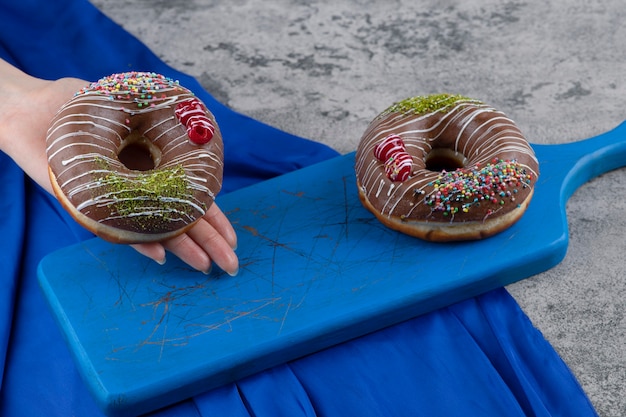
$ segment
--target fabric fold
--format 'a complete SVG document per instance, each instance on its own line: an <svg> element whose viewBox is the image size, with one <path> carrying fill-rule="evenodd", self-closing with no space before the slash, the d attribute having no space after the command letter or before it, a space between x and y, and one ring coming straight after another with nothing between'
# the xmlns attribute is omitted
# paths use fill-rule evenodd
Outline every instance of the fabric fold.
<svg viewBox="0 0 626 417"><path fill-rule="evenodd" d="M0 237L0 280L0 322L0 390L2 385L13 315L15 298L19 282L20 266L19 259L21 259L24 238L23 234L25 219L25 207L24 174L6 155L0 152L0 188L4 197L0 200Z"/></svg>
<svg viewBox="0 0 626 417"><path fill-rule="evenodd" d="M288 364L277 366L253 376L249 377L199 396L193 398L203 417L227 415L235 417L291 417L295 416L310 417L317 417L314 408L303 386Z"/></svg>
<svg viewBox="0 0 626 417"><path fill-rule="evenodd" d="M576 392L584 392L569 368L537 329L508 292L500 288L464 302L473 304L475 308L462 308L459 304L448 307L467 330L473 341L486 355L505 383L514 394L525 415L540 416L564 415L593 416L598 415L586 395L571 395ZM538 351L545 354L538 355Z"/></svg>
<svg viewBox="0 0 626 417"><path fill-rule="evenodd" d="M493 415L524 416L513 393L506 387L496 369L492 367L489 359L471 339L465 327L455 320L446 308L365 336L290 364L313 399L313 403L320 416L357 415L361 416L408 415L448 416L457 415ZM342 392L349 397L335 397L332 392ZM469 308L467 303L460 303L459 309Z"/></svg>

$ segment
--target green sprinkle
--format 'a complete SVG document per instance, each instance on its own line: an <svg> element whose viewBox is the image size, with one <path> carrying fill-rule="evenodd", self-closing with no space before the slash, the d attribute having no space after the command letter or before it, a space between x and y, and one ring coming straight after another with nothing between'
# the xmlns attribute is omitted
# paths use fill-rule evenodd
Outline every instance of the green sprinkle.
<svg viewBox="0 0 626 417"><path fill-rule="evenodd" d="M171 168L142 172L131 177L112 171L102 176L98 180L105 194L114 201L113 206L118 215L125 216L140 212L153 213L149 216L143 216L143 223L140 227L148 229L152 223L150 217L158 217L167 221L170 215L178 216L182 213L186 213L190 211L189 201L193 200L193 191L182 166L178 165ZM107 165L105 161L100 161L103 166ZM159 210L151 210L157 206ZM205 211L204 203L201 208Z"/></svg>
<svg viewBox="0 0 626 417"><path fill-rule="evenodd" d="M132 179L114 172L109 173L100 180L107 188L108 192L114 193L120 198L133 198L148 195L148 196L176 198L189 198L190 192L184 170L181 166L177 166L167 169L156 170L139 174Z"/></svg>
<svg viewBox="0 0 626 417"><path fill-rule="evenodd" d="M405 99L394 104L385 110L381 115L384 115L392 113L405 113L424 114L439 111L444 113L448 111L459 101L468 101L478 105L482 102L460 95L445 94L436 94L425 96L417 96Z"/></svg>

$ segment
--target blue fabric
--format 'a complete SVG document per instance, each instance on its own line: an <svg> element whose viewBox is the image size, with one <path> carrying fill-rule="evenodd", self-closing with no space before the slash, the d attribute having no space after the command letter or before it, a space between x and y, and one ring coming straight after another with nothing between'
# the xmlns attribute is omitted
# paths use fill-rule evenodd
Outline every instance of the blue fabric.
<svg viewBox="0 0 626 417"><path fill-rule="evenodd" d="M378 416L385 415L472 416L592 416L596 414L571 372L503 288L268 370L151 414L158 417L227 416ZM0 416L101 416L81 380L60 333L49 312L36 281L36 268L43 255L92 236L73 221L51 196L32 183L6 155L0 153L0 188L2 192L0 226L0 283L3 289L0 293ZM0 56L28 73L45 79L74 76L92 80L111 73L132 69L156 71L178 79L197 93L216 114L226 141L225 192L337 155L327 147L281 132L227 109L207 94L194 80L169 68L139 42L83 0L24 0L4 4L0 11Z"/></svg>

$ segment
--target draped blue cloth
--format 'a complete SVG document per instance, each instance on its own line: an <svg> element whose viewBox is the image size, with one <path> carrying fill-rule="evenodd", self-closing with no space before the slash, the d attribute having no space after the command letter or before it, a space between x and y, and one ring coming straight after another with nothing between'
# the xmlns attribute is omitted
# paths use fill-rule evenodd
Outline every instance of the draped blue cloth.
<svg viewBox="0 0 626 417"><path fill-rule="evenodd" d="M597 415L570 370L503 288L281 365L150 414L156 416L405 416L592 416ZM6 155L0 153L0 236L0 334L0 416L102 416L78 374L70 354L37 286L36 269L43 256L57 249L91 237L59 205L56 200L27 178ZM167 66L142 44L84 0L23 0L4 3L0 10L0 57L28 73L47 80L70 76L93 80L116 72L150 70L170 76L195 91L216 116L226 141L224 193L336 156L336 152L323 145L290 135L234 112L217 102L193 79Z"/></svg>

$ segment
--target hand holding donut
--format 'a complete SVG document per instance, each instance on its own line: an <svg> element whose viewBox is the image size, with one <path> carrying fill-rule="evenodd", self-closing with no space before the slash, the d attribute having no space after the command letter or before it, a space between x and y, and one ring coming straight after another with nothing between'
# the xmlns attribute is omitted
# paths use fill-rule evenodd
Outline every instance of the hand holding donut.
<svg viewBox="0 0 626 417"><path fill-rule="evenodd" d="M139 252L160 263L165 262L165 250L171 252L196 269L205 272L209 271L213 262L232 276L238 272L238 259L234 252L237 242L236 235L229 221L212 201L219 188L202 179L198 170L191 180L182 176L179 163L173 161L174 168L153 178L151 187L146 186L153 196L159 195L165 203L165 211L171 214L167 219L175 224L182 223L181 217L192 218L186 225L171 233L167 228L156 234L156 239L128 239L128 234L122 239L108 238L115 241L130 243ZM48 176L48 157L46 153L46 132L60 107L77 92L93 86L82 80L67 78L51 82L33 78L0 60L0 89L5 96L0 106L0 149L9 155L25 172L45 189L52 193L53 189ZM194 142L212 141L219 131L207 111L202 118L197 109L202 108L191 95L181 98L182 105L173 107L181 116L175 116L176 126L182 130L187 142L179 146L186 149L205 146ZM145 159L146 152L159 163L170 161L167 149L152 149L143 142L148 138L136 133L121 149L131 156L139 151ZM123 194L125 180L112 177L102 177L103 182L109 184L108 193L117 194L127 202L139 197L132 192ZM203 190L211 196L207 202L197 201L192 191ZM203 147L198 159L209 158L203 154L214 156L216 152L207 152ZM185 205L196 207L196 212L189 213L182 210ZM149 183L149 171L144 171L139 175ZM118 207L118 214L131 212L128 204L125 209ZM70 165L70 159L64 158L60 165L66 167ZM213 182L221 184L221 166L217 178ZM101 200L93 205L107 206L108 202ZM105 171L106 164L100 161L99 171ZM185 160L187 154L182 152L177 156ZM145 230L136 230L131 233L144 234ZM76 160L85 160L84 152ZM143 212L148 211L148 205L143 205ZM174 193L169 195L163 194L165 190ZM124 119L125 129L130 126ZM111 125L103 130L112 130ZM220 138L215 143L222 144ZM92 126L96 123L85 123Z"/></svg>

